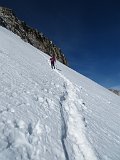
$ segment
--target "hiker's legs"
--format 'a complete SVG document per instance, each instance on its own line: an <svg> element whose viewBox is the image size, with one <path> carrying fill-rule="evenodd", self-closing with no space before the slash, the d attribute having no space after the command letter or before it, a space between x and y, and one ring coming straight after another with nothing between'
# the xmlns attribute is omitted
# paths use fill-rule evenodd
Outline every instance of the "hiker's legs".
<svg viewBox="0 0 120 160"><path fill-rule="evenodd" d="M51 67L53 70L53 66L54 66L52 61L51 63Z"/></svg>
<svg viewBox="0 0 120 160"><path fill-rule="evenodd" d="M55 62L53 60L53 67L55 70Z"/></svg>
<svg viewBox="0 0 120 160"><path fill-rule="evenodd" d="M55 69L55 65L54 62L55 61L51 62L51 68L54 69Z"/></svg>
<svg viewBox="0 0 120 160"><path fill-rule="evenodd" d="M53 66L54 70L55 68L55 63Z"/></svg>

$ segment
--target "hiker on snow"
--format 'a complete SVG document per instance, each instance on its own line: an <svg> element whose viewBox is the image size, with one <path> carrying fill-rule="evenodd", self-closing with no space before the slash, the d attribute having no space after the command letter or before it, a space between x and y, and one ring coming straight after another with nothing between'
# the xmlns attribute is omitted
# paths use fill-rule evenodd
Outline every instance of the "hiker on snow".
<svg viewBox="0 0 120 160"><path fill-rule="evenodd" d="M51 68L54 69L55 69L55 67L56 57L54 53L50 59L51 63Z"/></svg>

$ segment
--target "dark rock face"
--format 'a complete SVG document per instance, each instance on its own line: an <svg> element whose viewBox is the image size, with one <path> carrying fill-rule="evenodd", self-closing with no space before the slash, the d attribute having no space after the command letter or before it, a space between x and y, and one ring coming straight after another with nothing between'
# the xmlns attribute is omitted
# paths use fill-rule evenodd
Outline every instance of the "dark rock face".
<svg viewBox="0 0 120 160"><path fill-rule="evenodd" d="M0 8L0 25L4 27L21 37L24 41L29 43L35 47L39 49L49 55L54 54L56 55L57 59L58 60L64 64L67 65L67 61L63 53L62 53L60 48L59 48L55 45L47 38L43 35L43 33L37 31L37 30L30 27L26 25L27 24L23 21L20 21L15 15L12 10L7 8L1 7Z"/></svg>
<svg viewBox="0 0 120 160"><path fill-rule="evenodd" d="M117 95L120 96L120 91L115 89L108 89Z"/></svg>

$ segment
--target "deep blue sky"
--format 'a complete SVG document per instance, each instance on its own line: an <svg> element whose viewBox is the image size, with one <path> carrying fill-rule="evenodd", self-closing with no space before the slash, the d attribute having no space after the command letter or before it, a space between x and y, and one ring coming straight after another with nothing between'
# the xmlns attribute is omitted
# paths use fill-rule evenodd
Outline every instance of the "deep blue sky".
<svg viewBox="0 0 120 160"><path fill-rule="evenodd" d="M42 32L58 46L61 48L68 60L70 67L93 80L102 85L109 88L111 87L120 86L120 4L119 0L77 0L79 1L73 0L49 0L22 0L18 1L12 0L1 0L1 5L13 9L15 13L20 19L25 21L29 25L37 29Z"/></svg>

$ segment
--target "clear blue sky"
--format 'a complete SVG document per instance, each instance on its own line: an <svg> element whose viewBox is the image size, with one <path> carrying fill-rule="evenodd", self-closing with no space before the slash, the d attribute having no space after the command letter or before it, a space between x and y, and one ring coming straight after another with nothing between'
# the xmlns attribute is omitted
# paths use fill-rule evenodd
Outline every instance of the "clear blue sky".
<svg viewBox="0 0 120 160"><path fill-rule="evenodd" d="M15 13L20 19L25 21L29 25L37 29L42 32L58 46L59 46L64 53L68 60L70 67L82 74L102 85L108 88L118 86L120 89L120 2L115 0L73 0L49 0L22 0L18 1L8 0L1 0L1 5L13 9Z"/></svg>

